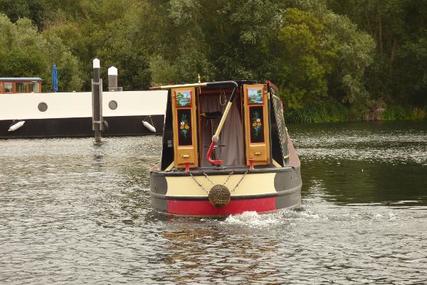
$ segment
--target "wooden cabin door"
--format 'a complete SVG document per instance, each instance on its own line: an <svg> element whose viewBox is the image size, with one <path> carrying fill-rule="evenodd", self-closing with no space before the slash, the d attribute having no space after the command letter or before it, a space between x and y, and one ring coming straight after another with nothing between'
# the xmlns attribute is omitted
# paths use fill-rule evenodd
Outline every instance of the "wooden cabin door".
<svg viewBox="0 0 427 285"><path fill-rule="evenodd" d="M195 88L192 87L188 88L176 88L171 90L172 100L173 128L174 154L174 159L175 167L180 168L191 168L198 167L197 134L197 117Z"/></svg>
<svg viewBox="0 0 427 285"><path fill-rule="evenodd" d="M245 120L246 162L248 166L261 165L269 165L271 160L270 149L270 132L268 106L268 100L269 100L266 87L264 84L246 84L243 86L244 100Z"/></svg>

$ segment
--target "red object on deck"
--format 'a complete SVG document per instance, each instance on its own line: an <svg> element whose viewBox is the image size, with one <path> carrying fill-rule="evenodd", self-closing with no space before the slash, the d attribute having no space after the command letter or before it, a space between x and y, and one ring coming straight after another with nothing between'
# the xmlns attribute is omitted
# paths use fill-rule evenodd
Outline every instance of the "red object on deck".
<svg viewBox="0 0 427 285"><path fill-rule="evenodd" d="M187 175L190 171L190 163L186 162L185 165L185 172Z"/></svg>
<svg viewBox="0 0 427 285"><path fill-rule="evenodd" d="M277 210L276 203L276 197L266 197L268 198L263 198L231 200L229 204L220 208L215 208L208 200L167 200L167 212L170 214L186 216L225 216L242 213L247 211L266 212Z"/></svg>
<svg viewBox="0 0 427 285"><path fill-rule="evenodd" d="M211 158L212 154L216 147L215 143L212 141L207 152L206 157L207 155L207 160L213 165L217 166L221 166L223 164L223 160L215 160Z"/></svg>
<svg viewBox="0 0 427 285"><path fill-rule="evenodd" d="M249 170L254 170L254 160L253 159L249 159Z"/></svg>

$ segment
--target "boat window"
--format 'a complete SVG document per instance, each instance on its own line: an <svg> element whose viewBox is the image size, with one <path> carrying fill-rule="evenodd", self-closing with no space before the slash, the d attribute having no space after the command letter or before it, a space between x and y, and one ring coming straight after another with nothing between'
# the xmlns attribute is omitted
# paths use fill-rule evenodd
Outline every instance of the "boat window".
<svg viewBox="0 0 427 285"><path fill-rule="evenodd" d="M263 124L264 126L263 106L254 106L256 107L251 107L249 110L250 121L251 125L250 132L250 139L252 143L260 143L264 142L264 131Z"/></svg>
<svg viewBox="0 0 427 285"><path fill-rule="evenodd" d="M48 105L44 102L42 102L38 104L38 108L40 112L44 112L48 109Z"/></svg>
<svg viewBox="0 0 427 285"><path fill-rule="evenodd" d="M24 82L17 82L16 85L16 92L19 93L25 93L25 89Z"/></svg>
<svg viewBox="0 0 427 285"><path fill-rule="evenodd" d="M191 145L193 144L192 139L192 132L191 113L191 109L178 109L177 112L179 123L178 141L180 146L186 146Z"/></svg>
<svg viewBox="0 0 427 285"><path fill-rule="evenodd" d="M13 83L11 82L5 82L4 85L4 92L7 93L12 93L13 91Z"/></svg>
<svg viewBox="0 0 427 285"><path fill-rule="evenodd" d="M38 82L33 82L32 85L33 89L32 87L32 92L36 93L39 92L40 92L40 83Z"/></svg>
<svg viewBox="0 0 427 285"><path fill-rule="evenodd" d="M36 82L17 82L16 85L16 92L19 93L25 93L38 92L38 83Z"/></svg>
<svg viewBox="0 0 427 285"><path fill-rule="evenodd" d="M33 91L33 82L25 82L24 85L24 89L25 91L23 92L28 93L34 92Z"/></svg>

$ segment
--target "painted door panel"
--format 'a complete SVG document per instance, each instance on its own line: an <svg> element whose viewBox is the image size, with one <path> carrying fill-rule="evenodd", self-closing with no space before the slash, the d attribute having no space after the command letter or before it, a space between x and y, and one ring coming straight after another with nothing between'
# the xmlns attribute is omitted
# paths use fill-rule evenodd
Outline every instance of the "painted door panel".
<svg viewBox="0 0 427 285"><path fill-rule="evenodd" d="M174 160L176 168L183 168L187 165L192 168L198 167L197 140L197 129L195 88L176 88L171 90L172 102L173 124L174 152Z"/></svg>
<svg viewBox="0 0 427 285"><path fill-rule="evenodd" d="M268 107L268 98L265 84L253 84L247 85L243 85L244 93L245 126L246 152L246 157L247 165L265 165L270 164L270 145Z"/></svg>

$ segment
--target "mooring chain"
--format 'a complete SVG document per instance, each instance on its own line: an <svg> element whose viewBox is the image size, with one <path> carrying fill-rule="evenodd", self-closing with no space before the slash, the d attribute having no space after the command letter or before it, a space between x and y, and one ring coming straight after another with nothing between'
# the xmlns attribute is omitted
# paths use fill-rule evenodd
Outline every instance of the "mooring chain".
<svg viewBox="0 0 427 285"><path fill-rule="evenodd" d="M193 176L191 172L191 170L189 173L194 182L204 191L208 193L209 193L209 190L206 190Z"/></svg>
<svg viewBox="0 0 427 285"><path fill-rule="evenodd" d="M234 171L231 171L228 175L224 183L222 184L225 186L229 180L230 178L234 173ZM212 185L216 185L209 177L207 174L208 173L203 172L203 173L206 178Z"/></svg>
<svg viewBox="0 0 427 285"><path fill-rule="evenodd" d="M189 173L194 182L204 191L208 193L209 193L210 190L206 190L201 183L198 182L192 174L191 171ZM248 170L247 170L233 188L230 192L234 192L243 180L248 172ZM228 175L224 183L223 182L224 187L228 182L231 177L234 173L234 171L231 171ZM214 186L216 185L209 177L207 174L208 173L203 172L203 174L208 181Z"/></svg>
<svg viewBox="0 0 427 285"><path fill-rule="evenodd" d="M231 171L223 184L225 186L229 180L232 174L233 176L234 172L235 171Z"/></svg>
<svg viewBox="0 0 427 285"><path fill-rule="evenodd" d="M241 178L238 182L230 192L234 192L237 188L239 185L243 180L248 172L248 171L247 169Z"/></svg>
<svg viewBox="0 0 427 285"><path fill-rule="evenodd" d="M204 171L203 173L205 177L212 185L216 185L213 181L212 183L212 179L211 181L210 179L206 173Z"/></svg>

